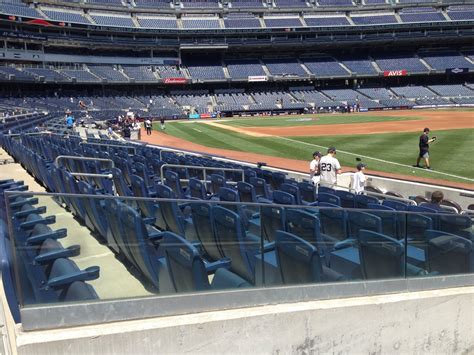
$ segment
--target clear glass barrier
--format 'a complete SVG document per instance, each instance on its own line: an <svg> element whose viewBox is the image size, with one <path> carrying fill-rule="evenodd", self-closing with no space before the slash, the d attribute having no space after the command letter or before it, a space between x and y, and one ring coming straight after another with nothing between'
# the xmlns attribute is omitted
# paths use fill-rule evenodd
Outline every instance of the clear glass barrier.
<svg viewBox="0 0 474 355"><path fill-rule="evenodd" d="M184 200L116 197L109 195L38 194L23 192L7 192L3 195L7 206L6 217L10 229L4 245L10 251L14 274L13 283L22 307L48 303L122 299L171 294L255 287L399 278L470 273L474 271L473 231L471 217L455 214L428 213L424 211L404 212L379 208L362 209L227 202L209 196L208 200L188 199ZM85 189L87 185L79 183L79 190Z"/></svg>

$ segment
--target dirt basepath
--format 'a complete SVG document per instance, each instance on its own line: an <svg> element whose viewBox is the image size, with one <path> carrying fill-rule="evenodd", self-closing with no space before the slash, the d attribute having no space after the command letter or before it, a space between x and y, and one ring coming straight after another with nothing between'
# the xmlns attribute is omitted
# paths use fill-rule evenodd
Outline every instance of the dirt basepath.
<svg viewBox="0 0 474 355"><path fill-rule="evenodd" d="M238 127L219 124L219 122L213 121L201 121L202 123L209 124L232 131L256 137L283 136L322 136L341 135L364 134L373 134L401 132L422 132L423 128L428 127L433 131L440 130L470 128L474 128L474 112L462 111L380 111L376 112L364 113L364 116L400 116L418 118L422 117L422 119L397 121L356 123L344 124L318 125L317 121L311 126L275 127Z"/></svg>

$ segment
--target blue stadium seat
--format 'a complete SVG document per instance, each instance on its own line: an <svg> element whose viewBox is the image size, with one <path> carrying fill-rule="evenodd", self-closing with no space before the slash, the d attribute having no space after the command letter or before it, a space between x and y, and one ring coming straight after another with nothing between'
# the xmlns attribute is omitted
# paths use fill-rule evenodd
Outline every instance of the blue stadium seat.
<svg viewBox="0 0 474 355"><path fill-rule="evenodd" d="M316 189L314 185L312 183L303 181L298 183L298 186L300 190L301 199L303 203L307 203L308 204L313 203L317 201L316 196Z"/></svg>
<svg viewBox="0 0 474 355"><path fill-rule="evenodd" d="M288 193L292 195L296 204L298 205L307 204L302 201L299 187L295 185L288 183L285 182L280 185L280 190L284 192ZM275 192L274 194L274 201L275 199Z"/></svg>
<svg viewBox="0 0 474 355"><path fill-rule="evenodd" d="M457 235L473 241L474 241L474 236L472 228L472 221L471 217L466 215L448 214L443 214L438 217L439 225L439 229L442 231Z"/></svg>
<svg viewBox="0 0 474 355"><path fill-rule="evenodd" d="M335 208L330 206L327 208L323 208L319 209L319 216L323 233L329 237L327 238L331 238L333 243L345 240L348 236L347 211L339 207Z"/></svg>
<svg viewBox="0 0 474 355"><path fill-rule="evenodd" d="M365 209L367 209L369 203L378 204L379 202L380 201L376 198L372 196L364 195L355 195L354 199L354 203L356 208Z"/></svg>
<svg viewBox="0 0 474 355"><path fill-rule="evenodd" d="M312 213L297 209L288 209L286 212L286 223L287 231L303 239L312 245L316 247L321 257L325 257L326 264L329 260L331 245L325 240L324 236L321 232L321 227L319 218Z"/></svg>
<svg viewBox="0 0 474 355"><path fill-rule="evenodd" d="M323 203L321 202L329 203L333 205L341 206L341 199L337 196L334 194L322 192L319 192L320 188L318 191L317 199L318 203Z"/></svg>
<svg viewBox="0 0 474 355"><path fill-rule="evenodd" d="M295 197L291 194L283 191L278 190L274 190L276 191L273 191L273 202L277 204L290 205L295 205L296 203Z"/></svg>
<svg viewBox="0 0 474 355"><path fill-rule="evenodd" d="M426 236L428 245L427 254L427 263L429 271L438 273L442 275L469 273L474 272L474 249L473 242L465 238L445 232L440 231L428 230L426 232Z"/></svg>
<svg viewBox="0 0 474 355"><path fill-rule="evenodd" d="M359 254L362 274L365 279L375 279L398 278L405 277L405 248L403 242L397 240L377 232L361 229L357 236L359 247Z"/></svg>
<svg viewBox="0 0 474 355"><path fill-rule="evenodd" d="M398 211L408 211L409 204L399 201L387 199L386 199L382 201L382 205L385 206L392 208Z"/></svg>
<svg viewBox="0 0 474 355"><path fill-rule="evenodd" d="M119 218L123 226L122 242L124 243L122 249L128 248L131 257L136 267L146 278L149 283L159 291L159 276L164 267L164 261L158 258L156 247L153 243L153 240L160 241L162 238L162 234L157 234L150 236L144 222L138 213L131 207L124 204L120 204Z"/></svg>
<svg viewBox="0 0 474 355"><path fill-rule="evenodd" d="M255 189L257 197L263 197L263 198L271 200L272 196L269 188L264 178L252 177L249 182L255 187Z"/></svg>
<svg viewBox="0 0 474 355"><path fill-rule="evenodd" d="M259 247L254 240L247 241L242 221L239 215L232 211L220 206L212 206L213 222L216 238L225 257L229 258L231 261L230 271L234 272L251 284L255 284L255 252Z"/></svg>
<svg viewBox="0 0 474 355"><path fill-rule="evenodd" d="M341 202L341 207L346 208L354 208L355 206L355 194L351 192L342 190L335 190L335 195L339 197Z"/></svg>
<svg viewBox="0 0 474 355"><path fill-rule="evenodd" d="M171 280L176 292L185 292L227 288L247 287L251 285L240 277L226 269L230 264L230 260L226 259L220 260L213 263L205 263L197 249L184 238L173 233L165 232L162 244L166 258L166 262ZM211 285L209 282L208 273L214 271Z"/></svg>
<svg viewBox="0 0 474 355"><path fill-rule="evenodd" d="M190 219L188 211L185 204L183 211L176 201L163 201L161 200L158 202L160 211L161 211L163 220L166 226L166 230L173 232L179 235L183 235L190 240L195 240L194 235L195 233L191 218ZM156 187L157 197L163 199L176 199L175 195L172 189L168 186L157 183Z"/></svg>
<svg viewBox="0 0 474 355"><path fill-rule="evenodd" d="M209 260L218 260L222 258L223 254L216 238L212 221L213 219L212 207L210 203L202 202L194 202L190 204L192 212L191 214L196 233L197 239L200 241L202 249Z"/></svg>
<svg viewBox="0 0 474 355"><path fill-rule="evenodd" d="M394 209L384 205L368 203L368 208L371 210L370 213L379 217L382 221L382 230L384 234L392 238L398 239L399 235L398 231L399 217L405 218L405 215L400 214Z"/></svg>
<svg viewBox="0 0 474 355"><path fill-rule="evenodd" d="M360 230L367 230L379 233L382 233L382 220L381 218L369 213L358 211L348 211L348 222L349 234L350 238L356 239L358 235Z"/></svg>

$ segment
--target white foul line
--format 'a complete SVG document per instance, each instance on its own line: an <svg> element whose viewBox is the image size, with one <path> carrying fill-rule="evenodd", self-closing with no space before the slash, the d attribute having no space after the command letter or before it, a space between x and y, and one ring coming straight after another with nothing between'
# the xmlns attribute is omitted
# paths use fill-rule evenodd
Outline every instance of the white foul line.
<svg viewBox="0 0 474 355"><path fill-rule="evenodd" d="M389 161L358 154L353 153L337 149L338 151L343 153L368 159L394 165L413 169L414 167L404 164ZM432 173L437 174L443 175L473 182L474 182L474 179L473 179L446 173L427 169L422 171L424 171ZM306 145L327 149L329 147L320 146L322 145L313 144L292 139L286 137L278 136L271 136L273 137L282 139Z"/></svg>

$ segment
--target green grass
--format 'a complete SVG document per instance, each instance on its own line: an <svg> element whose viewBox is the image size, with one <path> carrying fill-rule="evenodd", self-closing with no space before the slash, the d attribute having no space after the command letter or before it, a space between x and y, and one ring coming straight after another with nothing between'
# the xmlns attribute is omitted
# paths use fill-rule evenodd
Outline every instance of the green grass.
<svg viewBox="0 0 474 355"><path fill-rule="evenodd" d="M335 145L338 150L337 157L342 165L351 167L356 165L355 157L360 155L363 161L369 165L369 169L373 170L449 180L460 182L474 182L442 174L443 173L474 179L474 129L435 131L439 141L431 147L430 151L433 171L428 171L406 167L374 160L374 158L396 163L410 165L415 163L418 152L418 132L363 135L348 135L316 137L253 137L229 131L219 127L194 123L173 122L167 125L166 133L187 140L210 147L250 152L280 157L310 161L313 150L321 150L330 145ZM344 152L356 154L352 155Z"/></svg>
<svg viewBox="0 0 474 355"><path fill-rule="evenodd" d="M223 125L238 127L275 127L302 126L336 124L347 124L356 123L377 122L411 120L417 120L422 118L420 117L408 117L398 116L394 117L390 116L375 116L360 114L346 114L344 115L333 114L329 115L308 115L300 116L296 115L292 116L265 117L255 118L251 117L247 118L236 118L231 120L218 122Z"/></svg>

